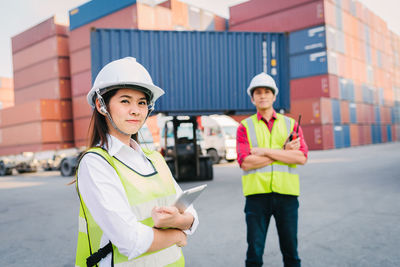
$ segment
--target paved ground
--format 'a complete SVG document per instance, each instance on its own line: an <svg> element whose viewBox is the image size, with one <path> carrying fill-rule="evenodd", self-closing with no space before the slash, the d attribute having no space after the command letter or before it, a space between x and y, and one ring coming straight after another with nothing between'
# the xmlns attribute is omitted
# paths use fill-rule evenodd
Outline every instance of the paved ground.
<svg viewBox="0 0 400 267"><path fill-rule="evenodd" d="M299 231L299 252L304 266L400 266L400 143L391 143L336 150L310 152L308 165L300 167L301 184ZM59 177L57 172L49 172L0 178L0 266L74 266L77 230L78 200L73 186L66 185L71 179ZM188 246L184 248L187 266L195 267L226 266L243 266L246 248L244 214L244 198L241 194L240 170L235 163L227 163L214 166L215 179L208 183L208 187L195 204L200 217L200 225L195 235L190 238ZM273 220L271 221L264 258L265 266L282 266L276 231ZM202 183L181 183L182 188L188 188Z"/></svg>

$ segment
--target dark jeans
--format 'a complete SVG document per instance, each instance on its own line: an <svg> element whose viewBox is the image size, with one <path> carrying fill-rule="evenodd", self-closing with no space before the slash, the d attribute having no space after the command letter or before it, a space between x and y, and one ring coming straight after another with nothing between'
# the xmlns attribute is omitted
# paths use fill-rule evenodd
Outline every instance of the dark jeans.
<svg viewBox="0 0 400 267"><path fill-rule="evenodd" d="M245 210L247 227L247 239L248 247L246 261L246 266L263 266L263 257L267 232L271 216L273 215L276 222L277 231L279 236L279 242L284 264L285 267L300 266L300 259L297 250L297 238L298 210L299 204L297 196L292 196L273 193L261 194L246 196Z"/></svg>

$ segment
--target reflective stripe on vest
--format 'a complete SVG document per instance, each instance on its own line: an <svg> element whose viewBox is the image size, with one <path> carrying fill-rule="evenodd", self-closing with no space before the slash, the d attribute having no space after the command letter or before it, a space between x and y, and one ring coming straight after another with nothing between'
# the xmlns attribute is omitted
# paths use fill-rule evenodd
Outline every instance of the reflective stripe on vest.
<svg viewBox="0 0 400 267"><path fill-rule="evenodd" d="M139 222L151 227L154 225L151 215L151 211L154 206L170 206L176 198L175 188L173 178L163 157L157 152L148 153L144 151L147 156L151 161L156 171L150 175L143 176L131 169L114 157L112 157L104 150L100 148L92 148L85 153L94 153L104 158L116 171L126 192L127 197L132 210ZM76 262L76 266L86 266L86 258L91 254L99 250L103 233L101 229L94 220L82 199L81 204L79 218L79 229ZM184 259L181 249L175 245L152 253L145 253L138 257L130 260L124 255L118 252L118 248L113 245L114 265L119 266L184 266ZM77 187L80 179L77 176Z"/></svg>
<svg viewBox="0 0 400 267"><path fill-rule="evenodd" d="M242 182L243 188L243 192L245 196L255 194L276 192L278 193L292 195L299 195L299 185L298 174L296 170L296 165L292 164L286 164L282 162L275 161L274 163L260 168L246 171L243 170ZM268 129L265 123L257 120L257 114L256 114L242 121L247 131L250 148L257 147L262 147L276 149L281 149L283 146L285 141L293 130L294 126L294 120L281 114L277 114L277 118L274 122L271 132Z"/></svg>

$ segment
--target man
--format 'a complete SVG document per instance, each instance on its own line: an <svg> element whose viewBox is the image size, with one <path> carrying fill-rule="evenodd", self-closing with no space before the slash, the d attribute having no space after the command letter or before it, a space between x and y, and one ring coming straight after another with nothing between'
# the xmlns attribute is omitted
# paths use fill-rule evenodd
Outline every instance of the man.
<svg viewBox="0 0 400 267"><path fill-rule="evenodd" d="M256 108L257 113L242 121L237 130L237 146L238 162L243 170L242 183L244 196L246 197L245 211L247 227L247 238L248 248L246 258L246 266L262 266L266 236L271 216L275 218L281 251L283 258L284 266L300 266L300 260L297 250L297 237L299 178L296 169L296 164L305 164L307 160L308 149L303 137L301 128L299 128L298 137L291 141L289 137L291 133L295 133L299 126L293 119L275 112L273 105L279 91L272 77L265 73L260 73L253 78L247 92Z"/></svg>

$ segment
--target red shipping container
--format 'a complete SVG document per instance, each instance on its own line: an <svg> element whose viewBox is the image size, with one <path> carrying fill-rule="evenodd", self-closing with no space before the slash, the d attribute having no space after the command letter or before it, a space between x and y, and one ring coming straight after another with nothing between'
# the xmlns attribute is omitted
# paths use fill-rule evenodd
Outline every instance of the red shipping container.
<svg viewBox="0 0 400 267"><path fill-rule="evenodd" d="M72 99L73 105L73 115L74 119L76 119L84 117L91 117L93 112L92 108L88 104L86 95L81 95L83 96L75 97Z"/></svg>
<svg viewBox="0 0 400 267"><path fill-rule="evenodd" d="M90 91L91 87L91 72L90 70L79 73L71 75L71 84L72 84L71 88L72 92L72 97L76 97L78 96L85 95Z"/></svg>
<svg viewBox="0 0 400 267"><path fill-rule="evenodd" d="M381 125L381 129L382 143L388 142L387 127L387 125Z"/></svg>
<svg viewBox="0 0 400 267"><path fill-rule="evenodd" d="M33 122L49 120L55 120L59 121L64 120L72 120L72 114L71 101L42 99L42 100L30 102L19 105L6 109L0 110L0 126L5 127L22 124L30 122Z"/></svg>
<svg viewBox="0 0 400 267"><path fill-rule="evenodd" d="M300 113L302 117L301 123L305 125L310 124L329 124L333 123L332 112L332 108L331 99L327 98L318 98L316 99L306 99L291 101L291 110L290 112L296 119Z"/></svg>
<svg viewBox="0 0 400 267"><path fill-rule="evenodd" d="M269 14L276 13L283 10L287 10L305 4L314 0L285 0L275 1L255 0L251 0L246 2L230 7L230 16L229 23L230 27L237 24L260 17L265 16Z"/></svg>
<svg viewBox="0 0 400 267"><path fill-rule="evenodd" d="M264 16L238 24L229 27L229 31L240 31L283 32L289 32L324 24L324 18L323 1L316 1L299 6L295 8L284 10L282 12L270 14L271 15Z"/></svg>
<svg viewBox="0 0 400 267"><path fill-rule="evenodd" d="M37 64L36 64L22 70L14 72L14 90L18 90L46 81L56 78L70 78L70 73L69 58L53 58Z"/></svg>
<svg viewBox="0 0 400 267"><path fill-rule="evenodd" d="M354 88L355 102L357 103L361 103L363 102L362 87L360 84L354 84Z"/></svg>
<svg viewBox="0 0 400 267"><path fill-rule="evenodd" d="M223 31L227 30L226 25L226 19L222 17L220 17L216 15L215 14L214 19L215 31Z"/></svg>
<svg viewBox="0 0 400 267"><path fill-rule="evenodd" d="M371 132L371 125L367 124L369 125L359 125L359 135L360 145L365 145L370 144L372 143Z"/></svg>
<svg viewBox="0 0 400 267"><path fill-rule="evenodd" d="M19 51L29 46L47 38L56 35L63 35L68 36L68 26L62 25L56 21L55 17L52 17L33 27L13 37L12 38L12 53L14 54Z"/></svg>
<svg viewBox="0 0 400 267"><path fill-rule="evenodd" d="M45 143L53 143L67 141L73 141L72 134L72 123L70 122L65 124L59 121L38 121L2 128L0 131L2 138L0 142L0 147L5 147L9 146L30 144ZM69 130L71 133L67 134Z"/></svg>
<svg viewBox="0 0 400 267"><path fill-rule="evenodd" d="M349 102L345 100L340 100L341 118L341 122L344 124L350 123L350 117Z"/></svg>
<svg viewBox="0 0 400 267"><path fill-rule="evenodd" d="M350 138L351 146L359 146L360 144L360 139L359 137L360 133L359 129L359 125L355 124L350 124Z"/></svg>
<svg viewBox="0 0 400 267"><path fill-rule="evenodd" d="M338 77L334 75L328 74L324 74L326 75L321 75L291 80L290 83L290 95L292 101L300 99L305 99L325 97L332 98L339 98L339 88Z"/></svg>
<svg viewBox="0 0 400 267"><path fill-rule="evenodd" d="M72 52L71 51L70 57L70 61L71 75L86 71L90 71L91 69L91 52L90 47L88 47L78 51Z"/></svg>
<svg viewBox="0 0 400 267"><path fill-rule="evenodd" d="M334 143L333 126L331 125L303 125L302 128L304 137L310 151L311 150L320 150L333 149L334 147Z"/></svg>
<svg viewBox="0 0 400 267"><path fill-rule="evenodd" d="M137 5L135 4L101 18L71 31L69 40L70 42L70 52L73 52L83 48L90 47L90 32L92 28L127 28L134 29L138 28L137 15Z"/></svg>
<svg viewBox="0 0 400 267"><path fill-rule="evenodd" d="M44 144L42 143L34 144L16 145L14 146L0 147L0 156L7 155L12 155L19 154L23 152L35 152L51 150L65 149L74 147L74 143L72 142L64 142L60 143L56 142L58 143L48 143Z"/></svg>
<svg viewBox="0 0 400 267"><path fill-rule="evenodd" d="M22 89L15 91L15 104L18 105L34 101L38 101L41 99L62 99L66 100L71 98L71 85L69 80L56 78L56 79L49 80L35 85L26 87Z"/></svg>
<svg viewBox="0 0 400 267"><path fill-rule="evenodd" d="M58 57L69 57L68 37L64 36L53 36L42 41L34 44L19 51L13 54L13 68L14 72L22 69L29 66L43 61L51 58Z"/></svg>

